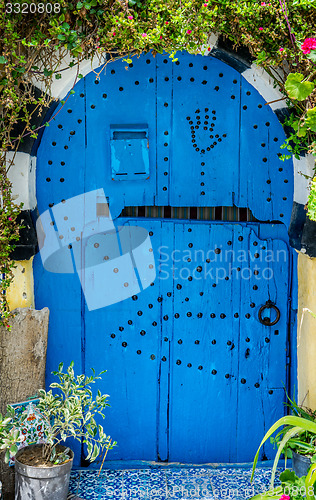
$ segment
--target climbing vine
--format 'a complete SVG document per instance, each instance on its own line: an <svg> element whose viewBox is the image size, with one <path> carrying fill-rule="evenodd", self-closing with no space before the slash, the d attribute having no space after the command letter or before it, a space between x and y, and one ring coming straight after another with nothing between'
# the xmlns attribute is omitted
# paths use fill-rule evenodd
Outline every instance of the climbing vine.
<svg viewBox="0 0 316 500"><path fill-rule="evenodd" d="M30 0L0 0L0 191L1 198L0 213L0 276L4 274L0 304L0 315L5 325L9 314L5 291L11 283L14 264L10 259L10 253L19 233L17 218L21 206L15 204L8 175L8 169L14 168L14 151L30 136L35 139L40 130L31 123L51 104L50 89L52 81L62 79L65 69L74 66L78 69L73 86L82 76L79 69L81 60L100 57L100 66L108 64L114 59L122 56L128 63L141 52L168 53L173 61L177 58L177 52L182 50L194 53L210 51L209 33L216 33L231 41L235 47L243 45L248 48L256 63L264 68L274 80L276 86L282 93L291 113L288 121L292 134L285 145L285 156L292 154L297 155L307 151L316 155L316 109L315 105L316 47L316 0L273 0L269 1L213 0L47 0L43 2ZM309 205L309 217L316 221L316 181L312 181ZM42 94L34 94L34 81L44 89Z"/></svg>

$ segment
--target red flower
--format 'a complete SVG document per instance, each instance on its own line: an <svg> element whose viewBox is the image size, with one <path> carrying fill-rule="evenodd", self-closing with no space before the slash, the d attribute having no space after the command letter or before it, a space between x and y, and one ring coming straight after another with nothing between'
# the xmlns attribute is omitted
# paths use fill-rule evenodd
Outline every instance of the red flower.
<svg viewBox="0 0 316 500"><path fill-rule="evenodd" d="M301 50L302 50L304 54L309 54L311 51L316 49L316 39L314 38L306 38L302 45L301 46Z"/></svg>

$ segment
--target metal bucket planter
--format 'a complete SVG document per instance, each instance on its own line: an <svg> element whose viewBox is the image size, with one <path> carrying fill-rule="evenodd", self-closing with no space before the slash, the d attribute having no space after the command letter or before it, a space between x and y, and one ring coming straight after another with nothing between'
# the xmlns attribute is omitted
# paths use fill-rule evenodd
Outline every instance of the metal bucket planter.
<svg viewBox="0 0 316 500"><path fill-rule="evenodd" d="M306 476L309 468L311 464L311 462L310 458L300 454L298 454L293 451L292 454L292 466L293 470L298 477Z"/></svg>
<svg viewBox="0 0 316 500"><path fill-rule="evenodd" d="M72 458L70 461L63 464L50 467L39 467L26 465L19 462L19 457L23 452L22 448L17 454L15 458L15 500L66 500L67 498L69 484L70 474L73 462L73 451L72 454ZM30 445L33 447L37 447L42 445Z"/></svg>

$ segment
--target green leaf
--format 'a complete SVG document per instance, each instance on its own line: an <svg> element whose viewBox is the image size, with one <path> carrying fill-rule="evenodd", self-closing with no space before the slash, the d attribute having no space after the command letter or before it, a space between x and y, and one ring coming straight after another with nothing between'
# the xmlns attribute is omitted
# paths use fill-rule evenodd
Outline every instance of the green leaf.
<svg viewBox="0 0 316 500"><path fill-rule="evenodd" d="M13 444L10 448L10 452L12 456L13 454L13 456L17 453L18 449L18 446L15 444Z"/></svg>
<svg viewBox="0 0 316 500"><path fill-rule="evenodd" d="M6 58L4 56L0 56L0 64L6 64L8 62Z"/></svg>
<svg viewBox="0 0 316 500"><path fill-rule="evenodd" d="M305 122L304 125L300 126L297 131L297 136L300 137L305 137L307 133L308 127Z"/></svg>
<svg viewBox="0 0 316 500"><path fill-rule="evenodd" d="M314 50L312 51L311 52L311 53L306 55L306 57L312 61L312 62L316 62L316 51Z"/></svg>
<svg viewBox="0 0 316 500"><path fill-rule="evenodd" d="M292 482L292 481L294 482L297 477L294 471L292 471L288 469L287 469L281 473L279 477L279 478L282 483L285 482L289 481Z"/></svg>
<svg viewBox="0 0 316 500"><path fill-rule="evenodd" d="M10 459L10 452L8 448L5 453L5 463L8 463Z"/></svg>
<svg viewBox="0 0 316 500"><path fill-rule="evenodd" d="M76 7L79 11L83 6L83 3L82 2L78 2L76 6Z"/></svg>
<svg viewBox="0 0 316 500"><path fill-rule="evenodd" d="M58 73L59 74L55 74L55 78L58 80L62 78L62 75Z"/></svg>
<svg viewBox="0 0 316 500"><path fill-rule="evenodd" d="M316 108L312 108L307 110L307 114L305 119L305 123L311 131L316 132Z"/></svg>
<svg viewBox="0 0 316 500"><path fill-rule="evenodd" d="M305 100L314 90L314 83L307 81L303 82L303 75L300 73L290 73L287 78L285 85L285 88L290 98L301 101Z"/></svg>
<svg viewBox="0 0 316 500"><path fill-rule="evenodd" d="M94 449L91 457L90 460L93 461L96 459L99 454L99 448L96 443L94 446Z"/></svg>

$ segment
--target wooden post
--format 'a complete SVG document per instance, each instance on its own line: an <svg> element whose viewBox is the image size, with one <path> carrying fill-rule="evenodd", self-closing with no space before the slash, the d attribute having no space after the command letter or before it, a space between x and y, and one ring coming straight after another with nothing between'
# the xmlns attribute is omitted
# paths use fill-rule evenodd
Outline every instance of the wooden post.
<svg viewBox="0 0 316 500"><path fill-rule="evenodd" d="M10 321L12 327L11 331L4 327L0 327L0 412L5 414L7 404L23 401L35 395L40 388L45 388L45 373L48 327L49 313L49 309L36 310L29 308L16 308L12 313L12 317ZM4 500L10 500L14 498L14 468L9 466L4 463L3 453L0 459L0 479L3 484L3 494Z"/></svg>

